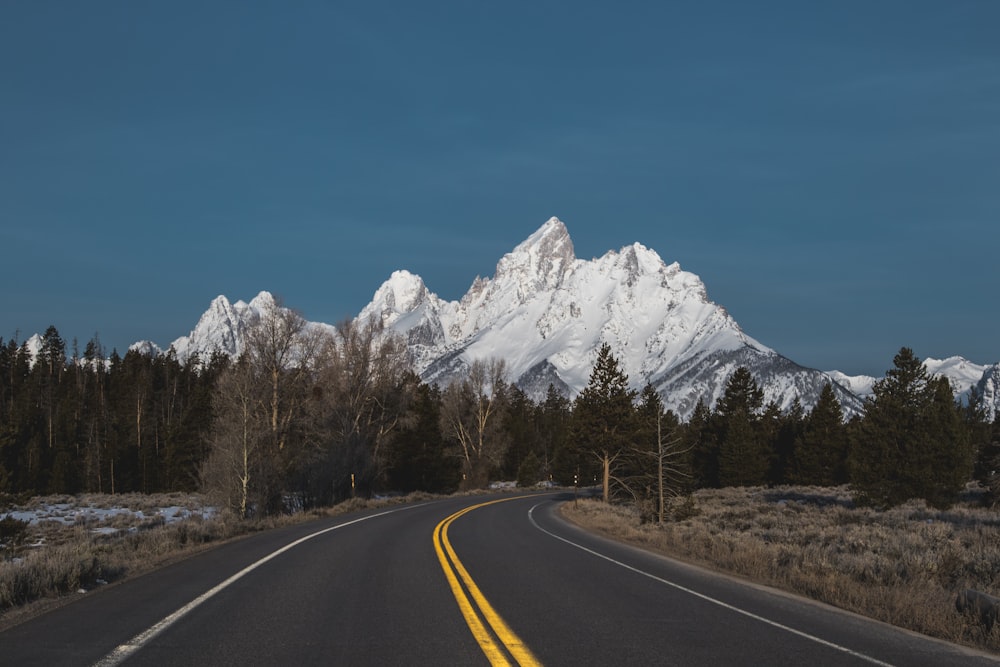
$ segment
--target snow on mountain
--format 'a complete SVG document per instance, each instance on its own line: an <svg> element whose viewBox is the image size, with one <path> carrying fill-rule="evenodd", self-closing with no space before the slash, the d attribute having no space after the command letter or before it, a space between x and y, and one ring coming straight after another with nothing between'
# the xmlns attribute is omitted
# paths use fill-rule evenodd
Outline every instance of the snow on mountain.
<svg viewBox="0 0 1000 667"><path fill-rule="evenodd" d="M287 310L284 306L279 305L274 296L266 291L262 291L248 303L241 300L231 304L226 297L221 295L215 298L190 334L176 339L171 345L179 361L184 362L196 354L205 361L217 352L232 357L238 357L244 350L247 331L257 323L264 314L277 308ZM334 326L321 323L305 322L306 329L318 329L333 330Z"/></svg>
<svg viewBox="0 0 1000 667"><path fill-rule="evenodd" d="M419 368L424 368L432 361L437 350L447 346L451 341L448 331L444 328L442 314L448 305L428 290L420 277L404 270L395 272L376 292L371 302L362 310L357 319L363 322L373 318L384 323L406 337L411 351Z"/></svg>
<svg viewBox="0 0 1000 667"><path fill-rule="evenodd" d="M879 378L873 376L865 375L849 376L839 371L828 371L827 375L859 397L865 399L873 395L873 388L874 384Z"/></svg>
<svg viewBox="0 0 1000 667"><path fill-rule="evenodd" d="M927 358L923 360L923 365L930 376L946 376L951 383L954 393L957 399L967 398L972 387L979 385L984 381L984 375L993 367L976 364L960 356L954 356L941 360ZM873 395L873 384L881 378L866 375L848 376L838 371L830 371L826 374L864 400Z"/></svg>
<svg viewBox="0 0 1000 667"><path fill-rule="evenodd" d="M39 334L35 333L25 341L26 348L32 360L37 359L39 354L41 351L43 343L43 337Z"/></svg>
<svg viewBox="0 0 1000 667"><path fill-rule="evenodd" d="M986 417L988 421L994 421L1000 413L1000 363L986 368L981 379L977 384L978 393L982 398L982 404L985 409Z"/></svg>
<svg viewBox="0 0 1000 667"><path fill-rule="evenodd" d="M543 397L550 383L571 396L585 388L600 346L608 342L636 390L649 381L660 391L667 406L686 418L702 397L710 406L720 396L731 372L741 364L751 368L764 386L766 398L788 409L797 396L808 407L831 378L818 371L805 369L746 335L724 309L708 300L703 281L674 263L667 265L656 252L637 243L589 261L576 258L568 230L560 220L552 218L498 262L493 278L478 278L458 302L446 302L427 290L420 278L407 272L395 272L358 317L379 317L386 326L404 335L415 353L417 369L426 382L444 384L461 375L473 360L494 357L505 358L511 378L532 397ZM857 398L837 385L841 401L851 413L861 406Z"/></svg>
<svg viewBox="0 0 1000 667"><path fill-rule="evenodd" d="M944 376L948 378L952 385L956 397L967 395L970 389L981 381L988 367L976 364L960 356L955 356L940 360L929 358L924 359L923 364L930 376Z"/></svg>
<svg viewBox="0 0 1000 667"><path fill-rule="evenodd" d="M155 357L163 354L165 352L158 345L151 341L145 340L131 344L128 349L129 351L136 352L144 356Z"/></svg>
<svg viewBox="0 0 1000 667"><path fill-rule="evenodd" d="M196 353L205 358L217 352L236 357L242 353L246 330L259 318L260 310L267 304L273 304L274 300L270 293L262 291L249 304L241 300L232 305L225 296L221 295L215 298L190 334L176 339L171 345L180 361L184 361Z"/></svg>
<svg viewBox="0 0 1000 667"><path fill-rule="evenodd" d="M543 398L550 384L571 397L585 387L601 344L608 342L635 390L650 382L660 393L666 406L687 419L700 399L710 407L720 397L733 370L746 365L765 392L765 400L787 410L797 398L808 411L830 381L847 415L859 413L877 378L805 369L747 335L722 306L709 301L702 279L675 263L666 264L656 252L638 243L587 261L577 258L566 226L554 216L498 262L493 277L477 277L460 301L445 301L429 290L420 277L404 270L394 272L357 316L358 322L374 318L407 340L417 370L425 381L443 385L460 376L474 360L497 357L505 359L511 379L533 398ZM171 345L182 362L195 353L206 359L215 351L234 356L242 353L246 332L276 300L266 291L247 303L216 297L190 334L177 339ZM947 375L961 394L974 385L991 401L993 415L1000 406L1000 366L979 366L957 356L942 360L925 360L930 373ZM330 325L309 322L308 326L332 329Z"/></svg>

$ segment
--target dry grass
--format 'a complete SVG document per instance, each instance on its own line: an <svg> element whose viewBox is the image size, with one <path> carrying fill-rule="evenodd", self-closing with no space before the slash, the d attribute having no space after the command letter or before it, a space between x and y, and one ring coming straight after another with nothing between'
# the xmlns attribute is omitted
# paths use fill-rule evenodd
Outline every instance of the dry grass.
<svg viewBox="0 0 1000 667"><path fill-rule="evenodd" d="M695 515L661 525L640 522L638 514L626 506L609 506L590 500L563 506L564 514L581 525L634 544L816 599L842 608L935 637L997 652L1000 648L1000 628L986 628L977 619L959 613L954 605L959 592L969 587L992 595L1000 595L1000 514L981 507L972 499L948 511L933 510L919 500L886 512L853 507L847 488L784 487L709 489L694 494Z"/></svg>
<svg viewBox="0 0 1000 667"><path fill-rule="evenodd" d="M372 500L355 499L329 508L253 521L242 521L228 512L203 512L203 500L198 496L177 494L150 496L137 495L131 496L89 496L32 499L15 507L19 510L58 506L74 508L25 528L16 538L0 544L0 626L14 622L34 612L25 606L35 606L145 572L210 545L253 532L359 510L421 500L430 497L419 494L399 498ZM163 507L182 508L192 513L186 519L168 522L159 511ZM94 509L126 508L131 511L111 515Z"/></svg>

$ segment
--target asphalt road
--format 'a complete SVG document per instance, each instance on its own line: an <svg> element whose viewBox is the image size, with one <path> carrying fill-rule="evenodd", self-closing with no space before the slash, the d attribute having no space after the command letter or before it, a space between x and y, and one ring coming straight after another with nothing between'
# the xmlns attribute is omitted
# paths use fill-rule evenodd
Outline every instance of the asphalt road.
<svg viewBox="0 0 1000 667"><path fill-rule="evenodd" d="M549 494L509 498L457 498L355 514L255 535L211 550L140 577L84 595L66 605L0 633L0 665L460 665L517 664L572 665L957 665L998 664L993 658L771 590L713 574L587 534L557 518L556 508L564 496Z"/></svg>

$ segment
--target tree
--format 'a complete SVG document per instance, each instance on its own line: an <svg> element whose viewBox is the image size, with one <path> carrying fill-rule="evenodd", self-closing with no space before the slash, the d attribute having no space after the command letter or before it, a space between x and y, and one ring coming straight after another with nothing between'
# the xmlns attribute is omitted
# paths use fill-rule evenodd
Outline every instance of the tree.
<svg viewBox="0 0 1000 667"><path fill-rule="evenodd" d="M769 484L787 484L790 478L796 444L802 433L805 423L805 412L799 397L795 397L790 407L785 411L778 410L776 403L771 402L775 412L775 423L772 427L773 433L773 442L771 448L773 452L772 467L769 476ZM768 411L764 411L767 419Z"/></svg>
<svg viewBox="0 0 1000 667"><path fill-rule="evenodd" d="M892 507L912 498L922 498L935 507L948 507L972 475L972 453L967 431L962 428L960 412L955 403L947 379L930 379L921 361L905 346L894 358L894 367L874 385L873 396L866 405L856 440L851 445L849 467L856 503L879 507Z"/></svg>
<svg viewBox="0 0 1000 667"><path fill-rule="evenodd" d="M715 420L719 443L719 481L722 486L751 486L765 483L771 464L772 451L767 440L760 431L759 412L763 403L763 393L747 368L742 366L737 368L727 383L724 393L716 405Z"/></svg>
<svg viewBox="0 0 1000 667"><path fill-rule="evenodd" d="M538 469L538 474L542 472L541 458L544 454L544 445L541 440L541 432L539 426L540 409L521 389L515 386L508 387L503 429L507 432L510 443L506 450L500 472L503 479L519 479L522 464L529 456L534 458L533 466ZM541 478L532 481L538 482Z"/></svg>
<svg viewBox="0 0 1000 667"><path fill-rule="evenodd" d="M541 441L543 474L547 474L549 479L554 479L564 485L571 485L578 468L574 460L574 454L567 446L572 415L570 400L556 389L555 385L549 384L544 402L539 407L539 437Z"/></svg>
<svg viewBox="0 0 1000 667"><path fill-rule="evenodd" d="M458 459L446 454L440 420L441 396L437 387L417 382L413 399L397 433L388 446L385 475L387 487L392 490L406 493L416 491L436 493L451 493L457 489L461 480L461 472Z"/></svg>
<svg viewBox="0 0 1000 667"><path fill-rule="evenodd" d="M208 493L233 510L242 518L247 518L255 508L261 508L266 505L269 493L268 485L262 481L268 473L268 462L262 454L269 435L266 425L270 414L267 387L248 356L244 355L222 372L217 385L215 397L216 418L211 433L212 449L202 471L202 486Z"/></svg>
<svg viewBox="0 0 1000 667"><path fill-rule="evenodd" d="M318 440L325 440L328 471L334 499L344 498L351 493L370 494L383 479L388 463L386 448L409 410L409 404L419 380L412 371L412 363L404 338L385 329L380 320L371 319L364 322L345 321L338 326L336 334L326 339L321 349L319 380L314 388L320 411Z"/></svg>
<svg viewBox="0 0 1000 667"><path fill-rule="evenodd" d="M849 443L848 433L843 420L842 408L831 386L828 382L824 387L816 404L805 420L802 430L795 441L790 467L789 481L797 484L831 486L842 484L847 481L847 471L846 466Z"/></svg>
<svg viewBox="0 0 1000 667"><path fill-rule="evenodd" d="M634 462L627 485L640 509L651 507L653 516L659 524L665 521L668 504L689 489L691 479L689 449L685 447L679 434L679 421L673 412L665 410L661 398L652 385L647 384L642 391L637 412L638 426L638 442L631 447L631 457Z"/></svg>
<svg viewBox="0 0 1000 667"><path fill-rule="evenodd" d="M458 454L462 462L463 479L461 488L479 488L486 484L492 470L501 464L510 442L502 428L507 393L506 365L503 359L473 360L466 376L449 384L443 392L441 416L442 432L457 445Z"/></svg>
<svg viewBox="0 0 1000 667"><path fill-rule="evenodd" d="M268 391L267 399L268 417L267 422L271 449L279 452L283 450L297 427L296 418L301 416L307 388L310 384L312 367L319 339L318 334L306 328L306 321L299 313L282 305L281 299L272 299L265 302L257 319L247 330L244 351L250 364L258 371Z"/></svg>
<svg viewBox="0 0 1000 667"><path fill-rule="evenodd" d="M236 498L234 504L243 517L252 507L261 513L274 513L283 510L283 499L293 466L301 462L309 423L307 404L315 375L316 348L320 339L315 332L306 328L304 319L298 313L283 307L277 299L264 304L259 315L246 332L243 352L235 363L222 374L214 396L217 407L214 417L212 453L202 479L211 487L222 488L228 498Z"/></svg>
<svg viewBox="0 0 1000 667"><path fill-rule="evenodd" d="M609 345L605 343L600 349L587 386L578 396L574 404L571 432L574 446L587 458L598 461L602 482L602 495L605 502L609 502L612 468L623 452L636 441L636 423L633 403L637 392L628 388L628 377L620 368L618 360L613 356Z"/></svg>
<svg viewBox="0 0 1000 667"><path fill-rule="evenodd" d="M682 440L684 448L691 452L692 480L692 488L716 488L720 486L719 477L719 444L712 412L703 400L699 399L689 420L682 430Z"/></svg>

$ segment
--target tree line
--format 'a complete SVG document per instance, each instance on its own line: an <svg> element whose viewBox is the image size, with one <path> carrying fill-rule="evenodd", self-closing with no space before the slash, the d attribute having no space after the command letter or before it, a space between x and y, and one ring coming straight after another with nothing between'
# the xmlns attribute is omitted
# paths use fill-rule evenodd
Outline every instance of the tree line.
<svg viewBox="0 0 1000 667"><path fill-rule="evenodd" d="M655 521L684 512L692 490L704 487L793 484L851 485L857 503L888 507L917 496L936 506L948 506L974 476L999 494L1000 440L997 427L986 422L975 395L966 404L956 402L947 379L929 377L920 360L904 347L860 415L846 422L830 385L808 414L798 402L787 412L763 401L763 393L747 368L736 368L714 408L701 402L683 424L650 385L634 392L608 346L601 347L587 387L572 401L550 386L544 400L534 401L509 380L503 359L478 360L445 388L423 383L413 370L406 342L377 323L348 321L331 330L309 325L300 315L275 303L247 328L243 352L235 360L223 355L179 361L174 354L106 353L95 336L80 354L75 341L69 350L54 326L47 329L35 357L24 343L0 341L0 493L53 494L185 491L202 490L244 517L336 503L352 496L421 491L443 493L486 486L490 480L517 480L520 485L600 486L605 499L625 499Z"/></svg>

